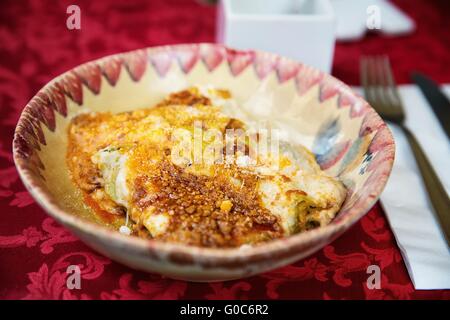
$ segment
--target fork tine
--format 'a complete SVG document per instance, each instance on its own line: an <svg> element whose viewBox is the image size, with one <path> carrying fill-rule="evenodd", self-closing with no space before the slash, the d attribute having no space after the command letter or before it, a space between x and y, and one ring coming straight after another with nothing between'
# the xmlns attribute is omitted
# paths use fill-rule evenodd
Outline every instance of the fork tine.
<svg viewBox="0 0 450 320"><path fill-rule="evenodd" d="M375 91L375 86L374 88L375 80L373 70L372 58L370 57L362 56L360 64L360 69L361 81L363 88L365 97L372 106L377 109L378 107Z"/></svg>
<svg viewBox="0 0 450 320"><path fill-rule="evenodd" d="M360 79L364 92L364 94L367 100L370 100L369 95L369 84L368 65L368 61L366 57L364 56L362 56L360 60Z"/></svg>
<svg viewBox="0 0 450 320"><path fill-rule="evenodd" d="M384 100L384 94L382 86L382 73L379 67L378 59L376 56L368 57L368 63L369 83L371 90L371 96L369 96L370 102L373 107L380 113L385 113L386 111Z"/></svg>
<svg viewBox="0 0 450 320"><path fill-rule="evenodd" d="M373 57L373 63L375 82L376 90L378 98L378 102L381 108L385 111L387 110L388 102L386 98L385 90L386 86L385 78L385 74L381 58L377 56Z"/></svg>
<svg viewBox="0 0 450 320"><path fill-rule="evenodd" d="M386 92L385 96L389 98L390 100L390 104L394 107L401 108L401 100L393 74L389 59L387 56L382 56L380 62L382 65L384 75L385 79L384 80Z"/></svg>

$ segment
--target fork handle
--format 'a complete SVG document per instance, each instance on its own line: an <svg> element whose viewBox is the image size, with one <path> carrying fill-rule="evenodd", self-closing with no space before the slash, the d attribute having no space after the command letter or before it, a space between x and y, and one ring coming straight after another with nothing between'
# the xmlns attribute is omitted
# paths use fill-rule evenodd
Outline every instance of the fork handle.
<svg viewBox="0 0 450 320"><path fill-rule="evenodd" d="M445 189L428 159L414 135L406 126L401 126L407 138L415 157L417 164L419 168L432 205L434 209L441 226L441 228L446 239L448 247L450 248L450 199Z"/></svg>

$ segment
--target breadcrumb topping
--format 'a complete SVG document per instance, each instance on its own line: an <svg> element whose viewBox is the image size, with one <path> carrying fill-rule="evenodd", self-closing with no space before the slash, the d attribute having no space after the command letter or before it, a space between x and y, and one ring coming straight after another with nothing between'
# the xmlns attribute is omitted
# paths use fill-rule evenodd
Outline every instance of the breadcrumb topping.
<svg viewBox="0 0 450 320"><path fill-rule="evenodd" d="M324 200L311 198L306 191L295 186L292 168L294 159L283 158L280 165L292 171L282 173L264 173L246 168L249 149L247 144L241 149L235 145L230 146L236 152L241 152L235 163L216 163L214 154L210 163L197 163L190 161L175 163L171 156L177 146L171 137L176 128L193 132L197 123L201 123L202 129L216 129L223 137L228 129L245 129L245 122L225 115L213 103L213 98L230 99L230 93L225 90L208 90L211 96L207 96L197 88L190 88L170 95L160 103L151 108L116 114L106 113L91 113L81 114L72 120L68 134L69 140L67 161L72 179L83 192L88 206L105 221L112 224L127 215L133 223L116 227L123 234L132 234L142 237L205 247L234 247L267 241L320 226L331 219L342 203L344 190L340 183L321 175L322 182L332 186L330 194L337 194ZM312 155L304 151L304 157L313 178L321 173ZM326 221L321 217L326 213Z"/></svg>

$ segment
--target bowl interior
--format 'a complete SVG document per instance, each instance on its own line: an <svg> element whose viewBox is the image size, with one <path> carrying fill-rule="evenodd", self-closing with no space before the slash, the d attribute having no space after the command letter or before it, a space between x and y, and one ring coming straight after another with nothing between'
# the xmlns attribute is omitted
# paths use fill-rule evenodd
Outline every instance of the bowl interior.
<svg viewBox="0 0 450 320"><path fill-rule="evenodd" d="M218 45L202 44L198 45L182 45L151 48L111 56L82 65L56 78L42 89L27 105L19 121L14 138L14 155L17 167L25 184L41 204L49 210L49 204L69 213L95 222L95 217L84 204L81 195L70 180L65 159L67 144L67 127L71 119L79 113L90 111L106 111L119 112L149 107L160 101L166 94L194 85L210 85L229 90L251 119L264 122L274 128L284 128L292 142L301 143L314 152L319 163L326 172L341 179L348 189L347 199L332 225L350 224L363 215L375 202L383 188L392 166L394 147L392 136L384 123L368 104L354 93L344 84L328 75L297 62L272 54L255 51L237 51Z"/></svg>

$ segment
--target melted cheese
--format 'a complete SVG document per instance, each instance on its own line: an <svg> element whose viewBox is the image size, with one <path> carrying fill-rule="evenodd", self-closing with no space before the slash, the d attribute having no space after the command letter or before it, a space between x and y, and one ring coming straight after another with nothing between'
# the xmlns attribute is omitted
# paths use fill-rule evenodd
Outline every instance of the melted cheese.
<svg viewBox="0 0 450 320"><path fill-rule="evenodd" d="M69 134L68 164L74 180L83 191L92 195L100 208L115 214L125 212L133 222L133 232L165 241L180 242L203 246L228 247L255 243L285 236L328 224L339 209L345 197L345 189L339 181L321 171L312 153L304 147L281 142L276 152L270 149L265 155L258 154L256 159L249 157L252 147L248 140L243 140L245 148L240 150L236 140L230 140L234 154L230 162L221 151L228 147L219 143L215 138L225 138L226 131L230 126L248 130L250 125L230 116L238 114L237 105L228 92L211 88L192 88L187 91L175 93L155 107L122 114L86 114L74 119ZM199 129L214 133L199 142L195 139ZM194 151L200 151L201 159L193 157ZM95 175L96 179L88 179L89 175Z"/></svg>

